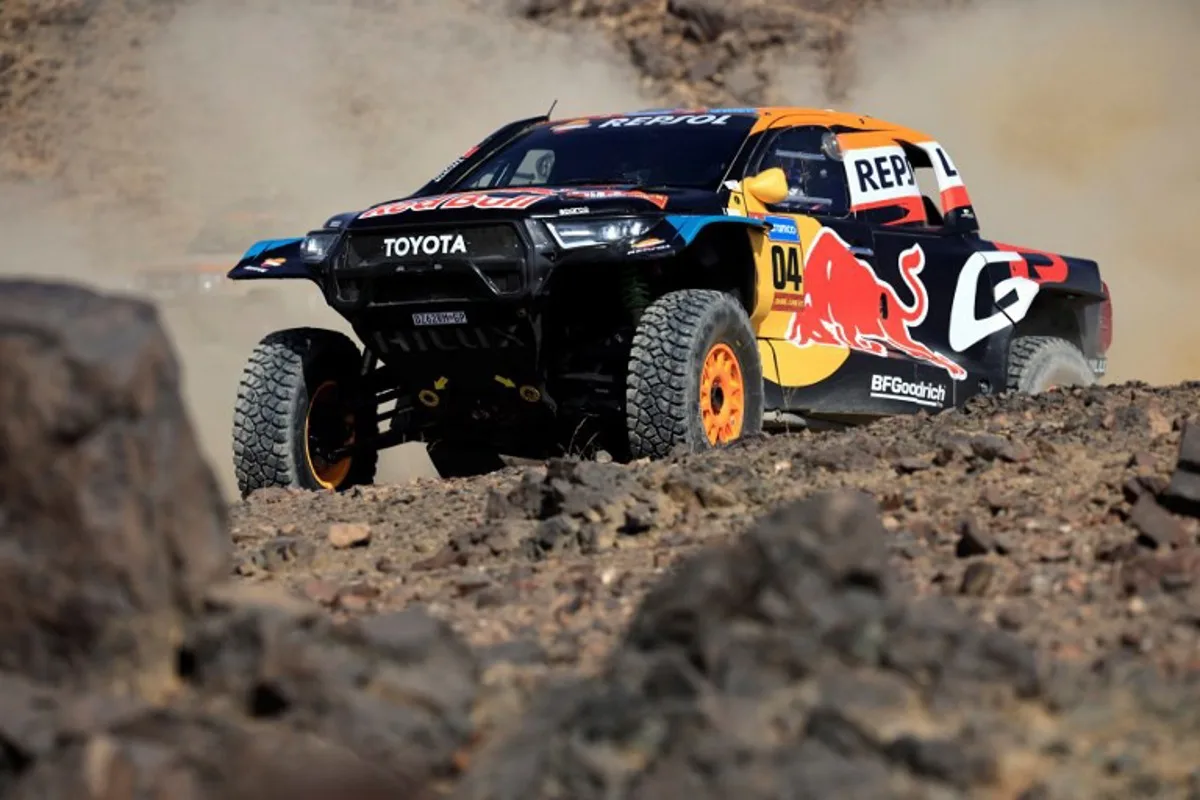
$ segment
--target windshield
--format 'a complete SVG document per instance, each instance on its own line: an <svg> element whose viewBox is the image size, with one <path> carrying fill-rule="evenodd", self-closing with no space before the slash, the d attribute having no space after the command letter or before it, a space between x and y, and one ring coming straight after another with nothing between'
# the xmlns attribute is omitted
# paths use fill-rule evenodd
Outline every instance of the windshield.
<svg viewBox="0 0 1200 800"><path fill-rule="evenodd" d="M716 189L756 120L753 115L721 114L649 114L636 116L584 119L540 125L507 145L470 172L455 188L468 189L599 184L633 184L645 186Z"/></svg>

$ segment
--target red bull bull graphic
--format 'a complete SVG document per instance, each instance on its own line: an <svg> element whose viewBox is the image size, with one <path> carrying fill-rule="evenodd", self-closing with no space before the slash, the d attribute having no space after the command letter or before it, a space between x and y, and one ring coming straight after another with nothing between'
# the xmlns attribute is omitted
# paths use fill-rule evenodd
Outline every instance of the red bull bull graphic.
<svg viewBox="0 0 1200 800"><path fill-rule="evenodd" d="M925 253L918 244L904 250L898 259L901 276L913 299L911 304L904 303L890 284L879 279L870 265L853 255L848 244L829 228L822 228L817 234L807 255L803 277L804 307L793 316L787 338L797 346L824 345L840 346L886 358L891 350L942 368L955 380L963 380L968 374L963 367L914 339L909 330L923 323L928 310L928 293L919 276L926 263Z"/></svg>

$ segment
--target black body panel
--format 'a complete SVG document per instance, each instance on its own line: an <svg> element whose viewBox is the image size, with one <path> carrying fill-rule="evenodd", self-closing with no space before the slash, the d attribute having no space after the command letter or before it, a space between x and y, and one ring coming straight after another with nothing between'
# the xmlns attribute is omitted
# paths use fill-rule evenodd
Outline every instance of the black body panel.
<svg viewBox="0 0 1200 800"><path fill-rule="evenodd" d="M1103 358L1102 307L1107 297L1096 263L982 239L975 224L954 216L949 225L909 224L895 207L823 218L839 212L827 204L748 214L750 193L737 183L758 167L779 130L752 131L755 113L734 110L659 112L553 123L537 116L503 126L412 195L332 217L308 238L258 243L243 259L231 277L304 277L319 283L329 305L347 320L366 347L381 405L397 402L381 419L413 439L425 434L491 445L514 455L542 456L598 418L624 436L624 380L638 314L655 297L674 288L717 288L740 297L750 314L771 282L772 264L757 231L781 220L766 242L811 259L813 242L800 243L799 229L816 221L838 241L796 275L790 296L802 299L810 342L774 329L763 352L777 362L764 372L779 377L800 346L842 347L845 358L812 381L766 382L767 409L808 418L850 422L898 413L933 412L1006 388L1009 344L1016 334L1061 335L1077 343L1088 358ZM304 258L312 238L328 240L321 258ZM775 280L777 298L792 276Z"/></svg>

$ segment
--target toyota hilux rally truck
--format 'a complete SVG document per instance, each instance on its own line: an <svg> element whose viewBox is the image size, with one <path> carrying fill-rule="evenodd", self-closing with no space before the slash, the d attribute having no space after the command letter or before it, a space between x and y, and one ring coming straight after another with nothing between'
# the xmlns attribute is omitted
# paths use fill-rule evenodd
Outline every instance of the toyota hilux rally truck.
<svg viewBox="0 0 1200 800"><path fill-rule="evenodd" d="M552 120L543 116L515 121L496 131L411 195L333 217L304 237L256 242L227 275L234 280L307 279L351 326L361 345L340 332L306 327L269 333L252 352L238 390L234 424L235 469L242 493L269 486L337 490L372 481L380 448L421 440L442 475L479 473L500 464L500 454L528 458L606 450L621 461L712 448L779 425L852 424L902 412L938 412L980 394L1093 384L1104 373L1112 328L1111 303L1096 262L984 239L963 176L943 145L924 133L863 115L802 108L712 108L652 111Z"/></svg>

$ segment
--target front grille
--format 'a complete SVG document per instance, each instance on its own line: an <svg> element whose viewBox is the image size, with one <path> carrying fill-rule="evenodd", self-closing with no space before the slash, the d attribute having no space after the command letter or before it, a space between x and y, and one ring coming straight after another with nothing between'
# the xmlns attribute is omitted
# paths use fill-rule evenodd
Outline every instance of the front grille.
<svg viewBox="0 0 1200 800"><path fill-rule="evenodd" d="M515 294L524 288L525 244L512 222L484 225L448 226L407 226L403 228L350 234L338 259L334 276L335 292L342 302L364 302L378 304L448 300L468 300Z"/></svg>

